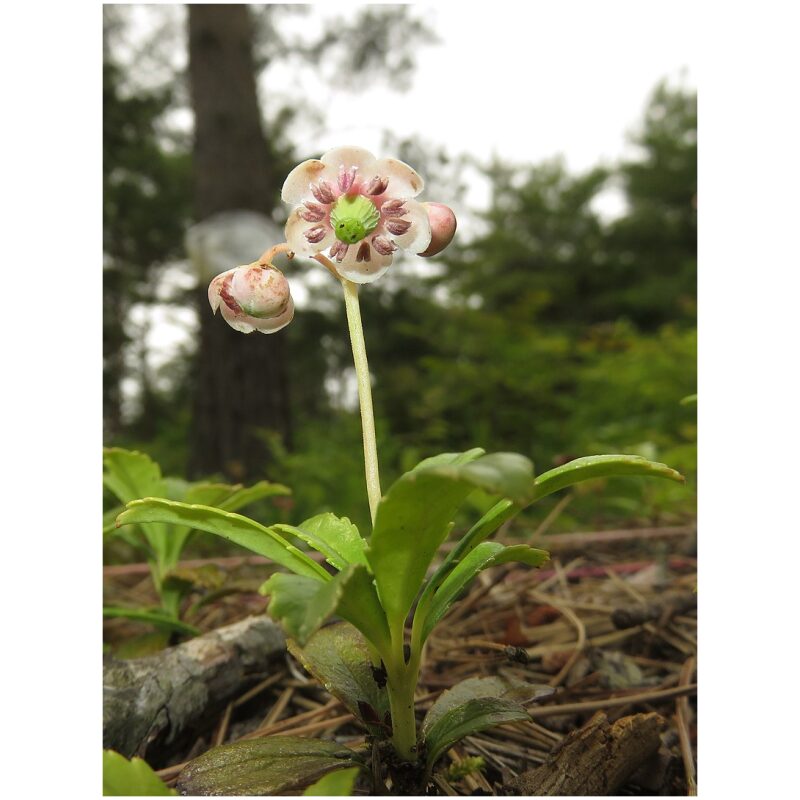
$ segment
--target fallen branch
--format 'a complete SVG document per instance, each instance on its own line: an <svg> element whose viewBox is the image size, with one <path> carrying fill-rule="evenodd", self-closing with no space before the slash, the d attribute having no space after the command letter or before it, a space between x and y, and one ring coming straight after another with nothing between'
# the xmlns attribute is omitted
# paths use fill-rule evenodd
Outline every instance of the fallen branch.
<svg viewBox="0 0 800 800"><path fill-rule="evenodd" d="M157 767L164 764L188 741L196 739L198 731L249 685L268 676L275 659L285 653L285 639L278 626L264 617L250 617L238 623L224 627L149 657L124 661L109 659L104 664L103 747L115 750L127 757L141 756Z"/></svg>
<svg viewBox="0 0 800 800"><path fill-rule="evenodd" d="M598 711L586 725L567 736L543 765L520 774L507 785L508 790L518 795L539 796L570 795L575 796L600 796L615 795L639 767L655 755L660 745L660 733L666 722L658 713L639 714L623 717L611 725L604 713Z"/></svg>

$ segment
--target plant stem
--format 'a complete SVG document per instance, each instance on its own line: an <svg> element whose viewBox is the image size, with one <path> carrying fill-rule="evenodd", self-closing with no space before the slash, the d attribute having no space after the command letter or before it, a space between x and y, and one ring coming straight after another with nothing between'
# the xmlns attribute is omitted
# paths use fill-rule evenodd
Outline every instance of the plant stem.
<svg viewBox="0 0 800 800"><path fill-rule="evenodd" d="M372 521L374 526L378 503L381 498L381 492L370 378L358 296L358 285L346 280L342 280L347 318L357 379L362 428L367 491Z"/></svg>
<svg viewBox="0 0 800 800"><path fill-rule="evenodd" d="M417 760L417 736L415 710L415 693L419 676L420 652L412 650L408 665L405 661L403 625L392 631L392 657L387 664L387 692L389 697L392 720L392 744L402 759L413 764Z"/></svg>

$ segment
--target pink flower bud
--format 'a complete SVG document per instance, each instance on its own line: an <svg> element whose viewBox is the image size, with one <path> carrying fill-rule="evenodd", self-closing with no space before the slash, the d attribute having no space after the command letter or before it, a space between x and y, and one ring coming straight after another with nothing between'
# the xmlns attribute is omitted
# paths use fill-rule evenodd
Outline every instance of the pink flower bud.
<svg viewBox="0 0 800 800"><path fill-rule="evenodd" d="M454 212L446 205L433 202L422 203L427 213L431 228L431 239L430 244L426 250L418 255L425 257L430 257L438 254L450 244L456 232L457 222Z"/></svg>
<svg viewBox="0 0 800 800"><path fill-rule="evenodd" d="M284 327L293 319L294 309L288 282L283 274L273 266L264 266L254 263L224 272L213 279L208 290L209 302L214 313L219 309L226 322L240 332L249 333L255 330L264 333L272 333Z"/></svg>

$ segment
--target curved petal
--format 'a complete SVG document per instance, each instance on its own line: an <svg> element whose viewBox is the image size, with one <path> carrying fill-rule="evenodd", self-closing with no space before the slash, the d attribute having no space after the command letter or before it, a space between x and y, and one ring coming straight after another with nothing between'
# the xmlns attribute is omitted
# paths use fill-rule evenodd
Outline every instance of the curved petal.
<svg viewBox="0 0 800 800"><path fill-rule="evenodd" d="M376 173L389 179L386 195L387 198L407 198L416 197L424 189L424 181L414 169L403 162L393 158L385 158L377 161L374 168Z"/></svg>
<svg viewBox="0 0 800 800"><path fill-rule="evenodd" d="M217 311L222 301L220 295L220 291L227 276L234 272L236 268L233 268L222 273L213 278L208 287L208 298L213 313L216 314Z"/></svg>
<svg viewBox="0 0 800 800"><path fill-rule="evenodd" d="M401 219L411 222L411 227L404 233L400 235L392 235L388 230L384 233L401 248L415 254L425 251L431 243L431 226L427 211L422 203L414 200L407 200L405 204L406 210Z"/></svg>
<svg viewBox="0 0 800 800"><path fill-rule="evenodd" d="M375 170L376 159L370 152L363 148L352 146L343 146L327 151L320 159L332 171L332 178L326 175L327 179L335 183L338 176L340 165L347 169L353 167L357 168L359 176L368 180L372 178Z"/></svg>
<svg viewBox="0 0 800 800"><path fill-rule="evenodd" d="M323 251L331 245L335 238L332 228L325 222L308 222L300 216L304 208L298 207L291 212L285 227L285 234L286 242L297 255L304 256L309 256ZM303 236L306 231L320 225L324 225L327 229L323 238L318 243L311 243Z"/></svg>
<svg viewBox="0 0 800 800"><path fill-rule="evenodd" d="M255 319L242 314L238 315L223 302L220 306L221 317L234 329L245 334L253 332L254 326L250 323L255 321Z"/></svg>
<svg viewBox="0 0 800 800"><path fill-rule="evenodd" d="M360 284L373 282L385 274L392 262L393 254L381 255L370 245L370 261L357 261L358 247L350 247L342 262L334 262L335 267L341 276L354 283Z"/></svg>
<svg viewBox="0 0 800 800"><path fill-rule="evenodd" d="M301 163L290 172L282 186L281 197L284 202L295 205L312 196L309 188L312 183L316 183L320 178L325 177L329 169L320 159L311 159Z"/></svg>
<svg viewBox="0 0 800 800"><path fill-rule="evenodd" d="M294 314L294 304L290 297L285 311L277 317L266 319L248 318L248 320L256 331L267 334L276 332L287 326L292 321Z"/></svg>

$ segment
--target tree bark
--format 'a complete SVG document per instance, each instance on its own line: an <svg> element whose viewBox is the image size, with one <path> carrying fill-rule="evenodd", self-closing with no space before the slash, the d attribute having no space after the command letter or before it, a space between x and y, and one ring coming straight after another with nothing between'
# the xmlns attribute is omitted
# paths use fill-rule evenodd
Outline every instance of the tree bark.
<svg viewBox="0 0 800 800"><path fill-rule="evenodd" d="M199 222L222 211L247 210L270 214L274 208L276 182L261 122L252 53L252 23L247 5L188 5L189 69L195 124L193 163L195 217ZM268 451L257 429L275 431L288 445L291 427L287 368L287 344L285 335L240 334L210 313L205 285L198 290L200 330L193 384L193 417L188 470L192 476L221 472L233 480L263 477ZM264 249L278 242L264 242Z"/></svg>
<svg viewBox="0 0 800 800"><path fill-rule="evenodd" d="M656 713L638 714L621 718L611 725L604 712L597 712L586 725L567 736L545 763L516 777L507 788L511 793L530 796L601 796L616 795L637 769L656 754L660 745L660 733L665 725L664 719Z"/></svg>

